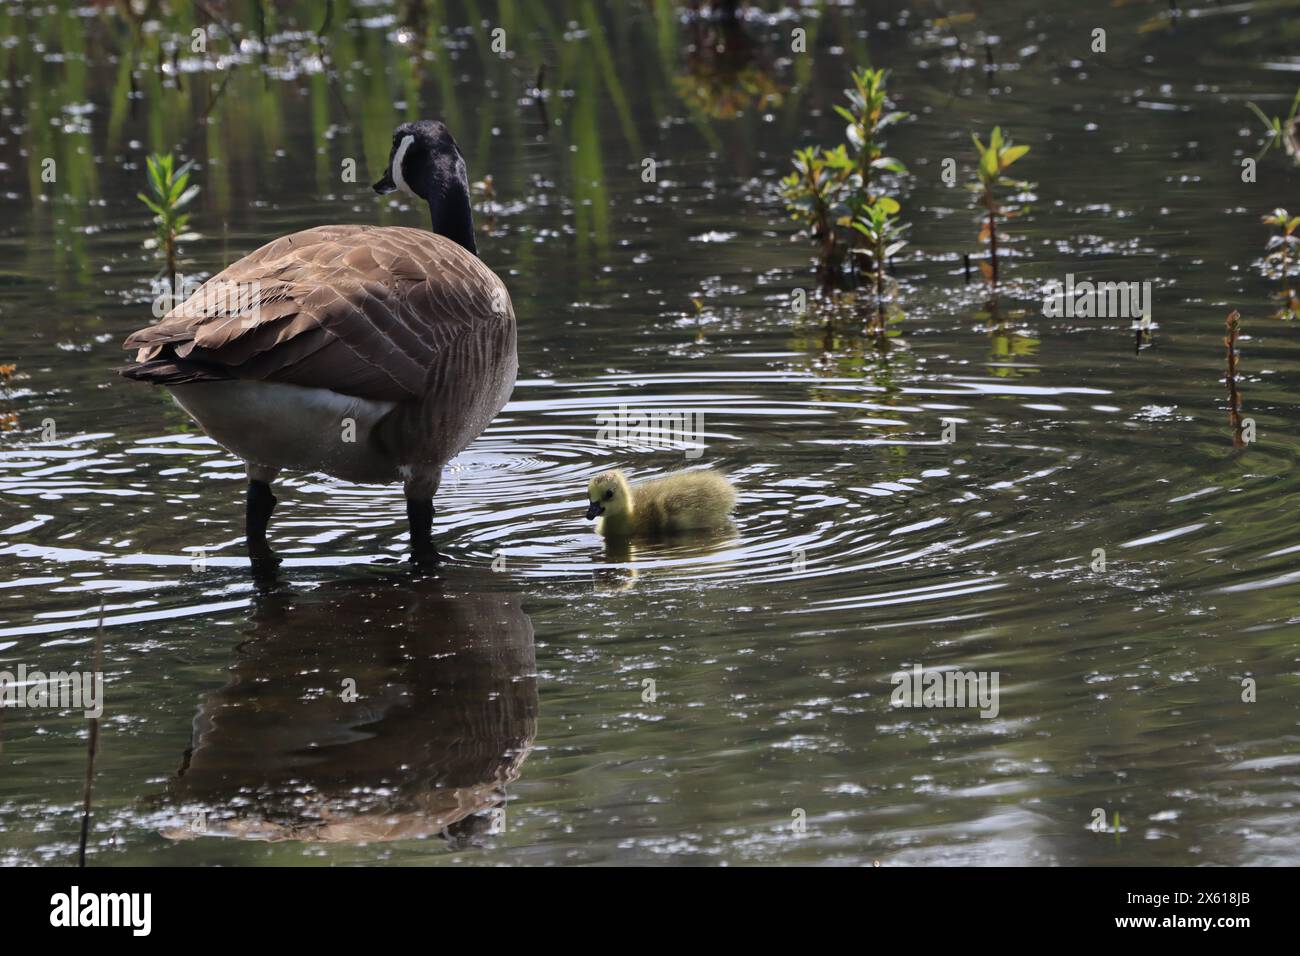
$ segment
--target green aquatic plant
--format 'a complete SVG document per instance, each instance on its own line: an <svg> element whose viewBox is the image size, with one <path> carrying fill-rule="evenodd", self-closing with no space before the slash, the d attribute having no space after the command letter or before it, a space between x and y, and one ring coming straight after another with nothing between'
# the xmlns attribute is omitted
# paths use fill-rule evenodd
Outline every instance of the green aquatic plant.
<svg viewBox="0 0 1300 956"><path fill-rule="evenodd" d="M979 155L976 181L971 188L978 193L979 202L983 209L979 241L989 243L989 260L980 262L981 270L989 282L991 288L996 288L998 277L998 224L1023 213L1025 209L1020 205L999 200L997 189L1012 188L1022 191L1032 188L1032 184L1005 176L1005 171L1028 152L1031 147L1014 145L1008 136L1005 140L999 126L993 128L987 147L982 143L977 134L972 133L972 139Z"/></svg>
<svg viewBox="0 0 1300 956"><path fill-rule="evenodd" d="M1291 264L1300 248L1300 216L1291 217L1285 208L1277 208L1272 214L1262 217L1263 224L1277 226L1280 232L1270 237L1267 247L1266 264L1277 262L1283 287L1278 295L1282 304L1275 317L1282 319L1300 319L1300 302L1292 285Z"/></svg>
<svg viewBox="0 0 1300 956"><path fill-rule="evenodd" d="M883 154L883 143L881 135L887 128L907 118L910 114L900 111L890 111L886 87L888 76L888 70L864 68L850 73L855 88L845 91L849 101L849 108L837 105L833 108L847 122L846 139L855 154L855 168L859 180L855 185L856 192L866 195L868 202L874 202L877 194L872 189L873 174L880 169L902 175L908 174L906 166L897 159Z"/></svg>
<svg viewBox="0 0 1300 956"><path fill-rule="evenodd" d="M908 243L902 236L907 227L898 217L901 207L897 200L881 195L875 202L861 207L851 224L863 241L855 246L854 252L867 261L874 284L877 308L875 318L868 330L880 343L898 334L897 330L890 331L888 326L902 319L901 310L896 307L887 310L885 290L886 286L885 264Z"/></svg>
<svg viewBox="0 0 1300 956"><path fill-rule="evenodd" d="M695 339L696 343L703 343L705 339L704 324L705 326L706 317L704 304L700 298L692 296L691 301L695 310L696 324L696 332Z"/></svg>
<svg viewBox="0 0 1300 956"><path fill-rule="evenodd" d="M884 269L873 253L896 243L894 239L873 240L872 229L878 233L887 223L897 230L898 201L886 196L876 180L880 172L907 174L906 166L895 158L884 155L882 132L910 115L904 112L891 110L886 89L887 70L866 68L852 71L853 88L845 91L849 106L835 106L836 112L846 121L845 142L829 149L817 146L795 150L793 169L781 182L781 194L792 217L798 221L817 247L819 274L825 286L830 286L847 261L854 268L862 258L876 266L874 283L878 293L882 287L879 274ZM890 200L887 214L869 211L883 200Z"/></svg>
<svg viewBox="0 0 1300 956"><path fill-rule="evenodd" d="M1284 120L1281 116L1268 117L1254 101L1246 104L1265 126L1266 138L1263 146L1255 158L1260 160L1271 148L1283 148L1296 162L1300 164L1300 88L1298 88L1288 114Z"/></svg>
<svg viewBox="0 0 1300 956"><path fill-rule="evenodd" d="M842 145L828 152L817 146L795 150L793 169L780 183L780 193L791 216L812 239L817 249L819 274L825 285L829 285L842 266L847 247L841 224L852 217L847 203L849 183L853 162Z"/></svg>
<svg viewBox="0 0 1300 956"><path fill-rule="evenodd" d="M164 268L168 276L169 286L174 289L179 242L198 237L188 232L189 214L182 211L200 191L199 185L189 185L189 176L193 160L176 167L173 156L168 154L152 154L147 157L148 184L152 197L142 192L136 195L154 213L155 237L145 245L158 249L164 258Z"/></svg>

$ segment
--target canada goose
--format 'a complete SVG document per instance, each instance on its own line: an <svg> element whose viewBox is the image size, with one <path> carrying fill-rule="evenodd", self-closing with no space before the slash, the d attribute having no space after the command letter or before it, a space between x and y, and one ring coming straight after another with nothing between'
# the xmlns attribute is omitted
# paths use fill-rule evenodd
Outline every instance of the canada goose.
<svg viewBox="0 0 1300 956"><path fill-rule="evenodd" d="M715 470L680 471L630 486L621 470L611 470L596 476L589 481L587 520L598 518L597 531L608 538L642 537L694 530L714 530L728 527L735 502L735 491L726 477Z"/></svg>
<svg viewBox="0 0 1300 956"><path fill-rule="evenodd" d="M354 482L404 482L413 562L438 560L431 541L433 502L444 465L476 438L507 402L517 374L515 315L505 284L477 258L465 162L451 134L440 121L404 123L394 133L387 171L373 187L381 196L400 188L429 203L433 232L404 227L329 224L284 236L254 251L213 278L158 323L129 335L123 347L137 350L136 364L121 371L128 378L164 385L211 438L246 462L247 477L246 544L255 575L272 575L279 562L266 541L266 527L276 501L269 486L281 469L319 471Z"/></svg>

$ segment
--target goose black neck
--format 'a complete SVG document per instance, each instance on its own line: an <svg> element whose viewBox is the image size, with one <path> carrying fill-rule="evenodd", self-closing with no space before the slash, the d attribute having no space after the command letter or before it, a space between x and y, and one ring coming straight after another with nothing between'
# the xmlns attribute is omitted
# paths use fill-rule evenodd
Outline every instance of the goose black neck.
<svg viewBox="0 0 1300 956"><path fill-rule="evenodd" d="M454 241L466 248L472 254L477 255L472 213L467 187L464 182L454 180L447 183L429 202L431 214L431 227L433 231Z"/></svg>

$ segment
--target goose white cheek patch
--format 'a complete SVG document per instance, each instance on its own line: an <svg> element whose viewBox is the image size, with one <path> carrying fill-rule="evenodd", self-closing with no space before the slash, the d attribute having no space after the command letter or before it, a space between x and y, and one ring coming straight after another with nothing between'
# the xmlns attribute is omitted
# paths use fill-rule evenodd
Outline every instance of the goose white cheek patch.
<svg viewBox="0 0 1300 956"><path fill-rule="evenodd" d="M407 135L403 139L393 157L392 168L392 177L393 181L401 191L413 196L414 194L402 175L402 167L405 156L414 139L413 135Z"/></svg>

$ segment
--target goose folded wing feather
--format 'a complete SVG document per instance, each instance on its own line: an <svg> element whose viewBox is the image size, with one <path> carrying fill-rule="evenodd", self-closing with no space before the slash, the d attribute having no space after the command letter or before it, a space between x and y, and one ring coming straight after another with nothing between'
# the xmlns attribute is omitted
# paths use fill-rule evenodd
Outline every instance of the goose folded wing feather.
<svg viewBox="0 0 1300 956"><path fill-rule="evenodd" d="M376 234L371 227L320 227L270 242L208 281L221 293L238 286L242 308L232 314L226 303L234 294L196 294L167 314L157 325L135 332L127 341L142 362L173 357L220 369L234 377L319 387L361 397L397 401L418 399L429 389L429 376L445 353L468 334L513 317L503 287L491 272L449 241L419 230L394 228ZM488 290L500 289L506 308L495 302Z"/></svg>

